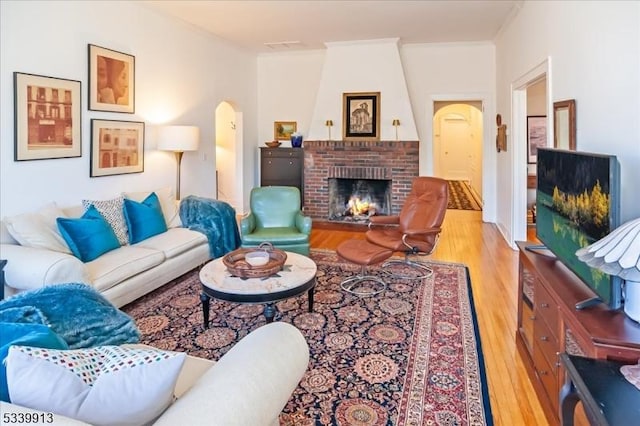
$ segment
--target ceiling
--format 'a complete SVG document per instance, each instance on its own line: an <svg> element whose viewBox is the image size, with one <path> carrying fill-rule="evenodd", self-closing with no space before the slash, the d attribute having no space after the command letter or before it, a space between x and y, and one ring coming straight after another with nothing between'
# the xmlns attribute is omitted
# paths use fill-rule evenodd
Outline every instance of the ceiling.
<svg viewBox="0 0 640 426"><path fill-rule="evenodd" d="M245 1L241 0L209 1L141 1L145 6L179 19L237 45L255 52L291 51L326 48L324 43L393 38L399 38L402 44L419 43L484 42L493 40L503 26L518 10L523 0L499 0L495 1L475 0L424 0L420 1L382 0L367 1L327 0Z"/></svg>

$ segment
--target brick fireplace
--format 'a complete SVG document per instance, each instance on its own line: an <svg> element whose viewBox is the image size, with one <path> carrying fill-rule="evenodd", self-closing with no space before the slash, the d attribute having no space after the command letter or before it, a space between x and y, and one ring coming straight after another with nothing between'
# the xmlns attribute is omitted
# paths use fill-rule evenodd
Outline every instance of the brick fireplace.
<svg viewBox="0 0 640 426"><path fill-rule="evenodd" d="M337 178L344 179L375 179L391 181L390 198L390 208L392 216L398 214L410 189L413 179L419 175L419 141L304 141L304 212L315 220L328 221L329 213L329 179Z"/></svg>

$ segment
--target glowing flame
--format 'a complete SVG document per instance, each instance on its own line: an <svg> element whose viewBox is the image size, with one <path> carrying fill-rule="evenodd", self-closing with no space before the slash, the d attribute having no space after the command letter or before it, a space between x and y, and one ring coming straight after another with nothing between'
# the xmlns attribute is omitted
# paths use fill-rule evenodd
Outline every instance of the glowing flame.
<svg viewBox="0 0 640 426"><path fill-rule="evenodd" d="M376 204L371 202L368 200L361 199L356 196L352 196L349 200L347 204L347 211L350 211L353 216L357 216L366 215L374 215L377 208Z"/></svg>

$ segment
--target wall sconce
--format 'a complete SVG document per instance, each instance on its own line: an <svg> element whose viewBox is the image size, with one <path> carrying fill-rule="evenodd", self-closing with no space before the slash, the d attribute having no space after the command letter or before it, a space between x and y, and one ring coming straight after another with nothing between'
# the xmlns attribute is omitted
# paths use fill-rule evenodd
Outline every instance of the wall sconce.
<svg viewBox="0 0 640 426"><path fill-rule="evenodd" d="M331 140L331 128L333 125L333 121L331 120L326 120L325 125L326 125L328 129L328 133L329 135L328 140Z"/></svg>
<svg viewBox="0 0 640 426"><path fill-rule="evenodd" d="M181 164L182 156L185 151L196 151L198 148L200 133L199 128L195 126L164 126L159 129L159 138L157 146L157 150L174 151L177 164L176 200L180 200L180 186Z"/></svg>
<svg viewBox="0 0 640 426"><path fill-rule="evenodd" d="M398 127L400 124L400 120L398 119L393 119L392 124L395 128L396 142L398 139Z"/></svg>

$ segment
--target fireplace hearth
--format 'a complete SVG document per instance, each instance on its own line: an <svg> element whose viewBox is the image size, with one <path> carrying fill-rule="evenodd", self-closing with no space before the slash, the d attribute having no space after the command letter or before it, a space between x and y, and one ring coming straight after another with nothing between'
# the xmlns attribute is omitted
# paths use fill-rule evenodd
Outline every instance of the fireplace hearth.
<svg viewBox="0 0 640 426"><path fill-rule="evenodd" d="M390 214L391 195L391 180L379 179L328 178L329 194L329 212L328 219L336 221L361 222L368 222L369 217L376 215L386 215Z"/></svg>
<svg viewBox="0 0 640 426"><path fill-rule="evenodd" d="M418 176L419 162L419 141L320 141L306 140L304 146L304 212L318 222L361 225L368 223L368 218L373 214L398 215L410 190L413 179ZM339 179L383 181L389 188L375 190L371 200L352 200L352 204L362 207L368 202L375 202L376 206L367 206L365 213L359 212L354 219L353 213L345 211L352 194L338 202L330 199L331 181Z"/></svg>

